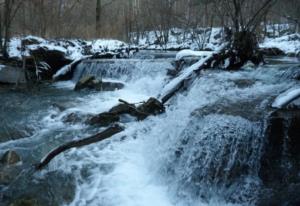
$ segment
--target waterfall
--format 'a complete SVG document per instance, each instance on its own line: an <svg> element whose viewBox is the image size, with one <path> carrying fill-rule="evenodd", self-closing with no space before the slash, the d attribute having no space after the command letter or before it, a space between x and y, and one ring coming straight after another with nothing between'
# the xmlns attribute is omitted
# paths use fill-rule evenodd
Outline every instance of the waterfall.
<svg viewBox="0 0 300 206"><path fill-rule="evenodd" d="M152 77L159 75L165 76L166 70L172 68L171 60L167 61L164 59L151 60L147 59L142 60L132 59L113 59L111 60L87 60L80 63L77 67L74 73L73 77L73 81L77 82L82 76L92 75L98 78L103 78L116 79L125 81L136 80L143 77L147 76Z"/></svg>

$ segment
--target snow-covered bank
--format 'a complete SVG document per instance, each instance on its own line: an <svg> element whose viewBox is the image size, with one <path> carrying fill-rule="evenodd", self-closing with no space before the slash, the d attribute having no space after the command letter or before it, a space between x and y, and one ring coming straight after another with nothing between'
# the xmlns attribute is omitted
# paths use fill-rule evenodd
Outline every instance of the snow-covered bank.
<svg viewBox="0 0 300 206"><path fill-rule="evenodd" d="M106 54L115 55L121 57L128 57L131 53L130 51L137 48L119 40L105 39L92 40L88 41L79 39L64 39L52 40L44 39L39 37L31 36L26 37L15 37L11 39L9 46L9 57L14 58L21 59L22 56L28 56L36 50L42 49L50 51L57 51L62 53L70 60L74 60L83 57L87 55L102 55Z"/></svg>
<svg viewBox="0 0 300 206"><path fill-rule="evenodd" d="M223 36L224 38L223 32L224 33L223 29L217 27L215 28L207 28L189 29L187 30L176 28L171 29L167 32L151 31L145 32L141 35L138 35L135 33L132 34L131 42L138 45L141 49L158 50L180 50L184 49L201 50L208 50L213 51L218 49L224 43Z"/></svg>
<svg viewBox="0 0 300 206"><path fill-rule="evenodd" d="M155 50L180 50L187 49L205 51L214 51L219 50L226 41L224 29L216 27L214 28L206 28L190 29L186 30L177 28L171 29L167 32L163 33L158 31L149 31L139 35L133 32L131 41L142 49ZM267 32L267 37L261 41L259 46L265 54L272 55L277 55L300 56L300 34L296 33L292 34L293 33L288 32L287 25L284 25L281 29L277 28L276 33L270 27ZM279 29L282 32L278 32Z"/></svg>
<svg viewBox="0 0 300 206"><path fill-rule="evenodd" d="M280 37L272 38L266 38L260 45L261 48L264 49L275 49L273 48L280 50L286 54L286 55L293 56L300 56L300 34L296 33L296 34L285 35Z"/></svg>
<svg viewBox="0 0 300 206"><path fill-rule="evenodd" d="M89 41L78 39L48 39L32 36L28 36L24 37L15 37L11 38L8 47L8 52L9 58L1 60L3 64L21 68L23 65L23 57L26 57L26 69L37 70L38 78L44 80L49 80L59 70L69 64L88 57L95 58L128 58L134 54L138 50L138 46L134 46L118 40L106 39L91 40Z"/></svg>

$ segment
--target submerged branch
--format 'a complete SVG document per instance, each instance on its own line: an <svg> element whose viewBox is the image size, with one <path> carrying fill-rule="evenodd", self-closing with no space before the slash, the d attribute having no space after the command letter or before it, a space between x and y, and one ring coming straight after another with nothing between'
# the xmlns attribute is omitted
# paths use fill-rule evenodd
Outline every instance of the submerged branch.
<svg viewBox="0 0 300 206"><path fill-rule="evenodd" d="M58 147L53 150L42 159L40 163L36 165L36 169L39 170L43 169L44 167L48 165L51 160L63 152L72 148L76 148L80 147L94 143L102 141L109 138L118 133L122 132L125 128L121 126L117 124L116 124L97 134L84 139L76 140L71 141L62 145Z"/></svg>

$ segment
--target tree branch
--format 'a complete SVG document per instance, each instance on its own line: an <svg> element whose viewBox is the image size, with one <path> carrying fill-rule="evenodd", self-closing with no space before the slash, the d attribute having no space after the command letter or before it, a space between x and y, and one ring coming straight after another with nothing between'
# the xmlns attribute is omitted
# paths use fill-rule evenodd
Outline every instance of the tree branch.
<svg viewBox="0 0 300 206"><path fill-rule="evenodd" d="M36 165L36 169L39 170L43 169L52 159L63 152L72 148L76 148L80 147L94 143L105 140L106 139L114 135L123 131L124 129L125 128L121 126L117 124L116 124L103 131L98 134L91 136L90 137L78 140L75 140L62 145L58 147L53 150L47 155L42 159L40 163Z"/></svg>

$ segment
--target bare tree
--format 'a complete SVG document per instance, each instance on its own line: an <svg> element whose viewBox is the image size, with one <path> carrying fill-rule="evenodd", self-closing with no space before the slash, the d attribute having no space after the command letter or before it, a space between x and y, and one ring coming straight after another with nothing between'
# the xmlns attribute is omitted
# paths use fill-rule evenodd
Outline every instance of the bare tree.
<svg viewBox="0 0 300 206"><path fill-rule="evenodd" d="M8 58L8 52L7 47L8 49L8 43L10 39L11 31L12 20L13 20L18 10L21 6L23 2L22 0L4 0L4 12L3 21L4 19L3 26L3 30L4 36L4 40L2 49L2 53L3 57Z"/></svg>

